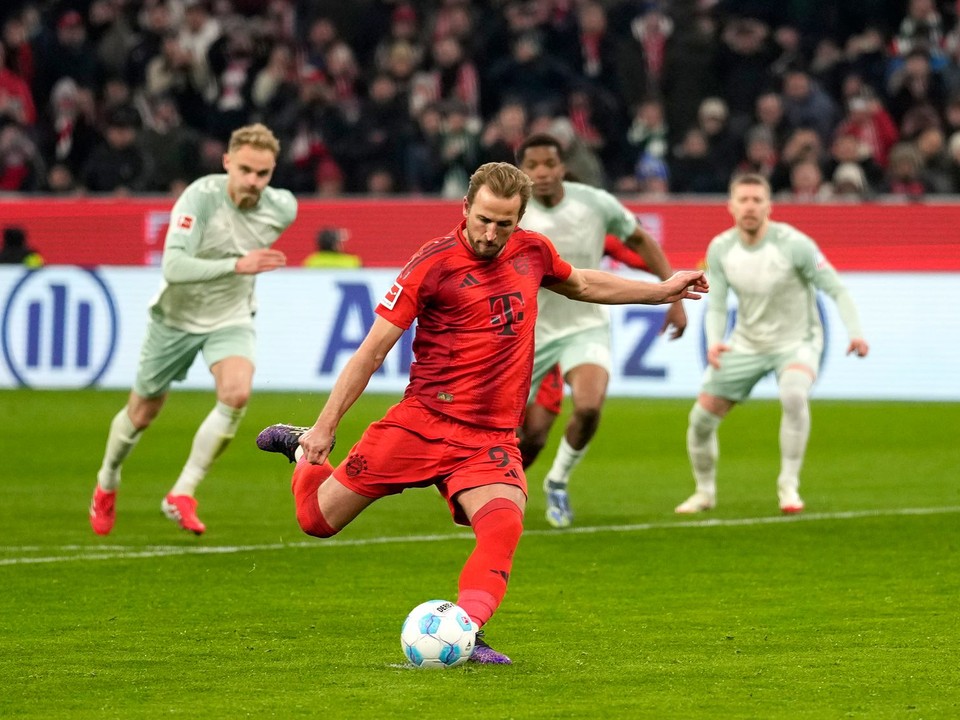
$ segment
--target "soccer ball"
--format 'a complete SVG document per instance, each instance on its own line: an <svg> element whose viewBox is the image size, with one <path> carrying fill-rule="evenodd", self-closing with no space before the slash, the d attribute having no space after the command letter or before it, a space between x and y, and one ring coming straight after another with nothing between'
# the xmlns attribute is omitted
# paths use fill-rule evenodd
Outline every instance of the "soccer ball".
<svg viewBox="0 0 960 720"><path fill-rule="evenodd" d="M401 634L401 646L406 657L414 666L426 668L443 668L457 666L467 661L474 649L476 629L466 612L454 603L442 600L430 600L419 605L410 612L403 624Z"/></svg>

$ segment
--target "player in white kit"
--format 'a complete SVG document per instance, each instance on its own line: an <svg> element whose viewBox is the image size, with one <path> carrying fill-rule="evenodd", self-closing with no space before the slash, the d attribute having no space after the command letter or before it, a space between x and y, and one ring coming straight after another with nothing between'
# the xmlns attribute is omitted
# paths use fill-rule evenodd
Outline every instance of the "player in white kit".
<svg viewBox="0 0 960 720"><path fill-rule="evenodd" d="M705 323L708 366L699 396L688 418L687 445L697 491L675 509L678 514L698 513L716 505L717 427L736 403L746 399L758 381L770 372L776 373L782 410L779 436L781 467L777 482L779 506L784 513L799 513L805 508L799 493L799 476L810 431L809 394L818 373L823 345L823 330L816 306L816 290L822 290L834 300L849 337L848 352L864 358L870 349L862 334L855 305L836 272L812 239L786 223L771 222L770 185L761 175L747 174L732 179L728 207L736 225L712 239L707 252L708 275L711 286ZM735 293L738 303L735 326L726 340L728 289Z"/></svg>
<svg viewBox="0 0 960 720"><path fill-rule="evenodd" d="M570 474L583 457L597 429L611 369L610 324L608 309L594 304L578 302L542 289L538 296L539 312L536 325L534 363L530 402L534 400L543 377L557 364L571 391L573 410L553 463L544 480L547 506L546 518L553 527L568 527L573 518L567 491ZM640 227L634 214L606 191L580 183L564 181L566 171L560 142L548 134L537 134L526 138L517 151L517 165L533 182L533 193L521 223L523 228L544 234L551 240L561 257L576 267L599 269L607 234L615 236L641 256L652 274L666 280L673 271L659 244ZM682 336L687 323L682 304L678 302L668 306L661 333L672 327L671 339ZM542 449L542 438L520 429L520 446L526 468Z"/></svg>
<svg viewBox="0 0 960 720"><path fill-rule="evenodd" d="M194 492L214 460L234 437L249 400L254 370L255 333L253 323L255 310L254 275L285 266L285 254L270 247L297 216L297 201L289 191L269 187L280 145L268 127L257 124L237 129L231 137L223 162L226 173L201 177L186 189L173 207L162 260L163 282L150 304L148 325L135 381L126 406L113 418L90 510L90 522L96 534L107 535L113 528L121 465L161 409L173 380L182 380L200 351L215 380L217 403L196 432L190 454L177 481L160 505L165 515L185 529L199 535L206 529L197 516Z"/></svg>

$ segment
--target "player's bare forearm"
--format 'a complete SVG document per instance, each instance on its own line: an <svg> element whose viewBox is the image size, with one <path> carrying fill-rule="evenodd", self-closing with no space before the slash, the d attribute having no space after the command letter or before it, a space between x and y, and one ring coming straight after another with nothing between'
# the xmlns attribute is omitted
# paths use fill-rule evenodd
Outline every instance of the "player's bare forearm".
<svg viewBox="0 0 960 720"><path fill-rule="evenodd" d="M327 458L334 442L337 428L342 418L363 392L374 372L378 370L389 352L403 333L402 329L377 316L374 324L359 348L346 364L337 379L329 397L312 428L299 439L308 463L320 464Z"/></svg>
<svg viewBox="0 0 960 720"><path fill-rule="evenodd" d="M626 239L625 244L641 256L651 273L663 280L668 278L674 273L669 262L659 243L639 226L633 234Z"/></svg>
<svg viewBox="0 0 960 720"><path fill-rule="evenodd" d="M682 271L659 283L655 283L633 280L596 270L575 269L569 278L565 281L547 288L572 299L601 304L658 304L671 303L686 298L699 300L699 293L708 291L709 287L703 271Z"/></svg>

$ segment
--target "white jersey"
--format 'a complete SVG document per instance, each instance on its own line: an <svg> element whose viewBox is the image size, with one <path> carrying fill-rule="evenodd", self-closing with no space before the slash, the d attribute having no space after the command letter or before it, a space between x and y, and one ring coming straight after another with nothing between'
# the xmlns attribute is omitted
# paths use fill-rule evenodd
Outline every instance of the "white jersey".
<svg viewBox="0 0 960 720"><path fill-rule="evenodd" d="M254 292L255 275L235 273L236 260L254 249L270 247L297 216L297 202L290 191L266 187L255 207L244 210L237 208L227 193L227 174L204 176L188 186L173 207L163 255L163 283L149 306L152 317L169 326L191 333L207 333L220 328L251 323L256 307Z"/></svg>
<svg viewBox="0 0 960 720"><path fill-rule="evenodd" d="M556 206L548 208L534 198L530 199L520 224L522 228L545 234L554 245L561 257L576 268L599 269L607 234L611 234L624 240L634 232L637 226L637 218L611 194L603 190L576 182L563 182L564 197ZM535 343L539 345L589 328L610 326L608 308L597 304L575 301L548 290L541 289L538 294L539 313L537 318Z"/></svg>
<svg viewBox="0 0 960 720"><path fill-rule="evenodd" d="M823 331L816 305L816 289L823 290L835 300L850 337L862 337L855 308L838 275L812 239L788 224L769 221L765 235L754 245L744 245L739 230L732 228L712 239L707 252L708 278L712 289L708 295L706 329L708 347L722 341L726 329L728 289L735 293L738 303L736 321L728 342L732 349L751 354L771 354L789 350L804 342L822 346Z"/></svg>

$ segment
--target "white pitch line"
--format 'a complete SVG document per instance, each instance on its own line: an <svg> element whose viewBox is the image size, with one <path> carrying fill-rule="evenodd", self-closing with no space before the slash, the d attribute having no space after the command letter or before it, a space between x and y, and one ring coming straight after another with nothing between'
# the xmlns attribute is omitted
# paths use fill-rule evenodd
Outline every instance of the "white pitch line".
<svg viewBox="0 0 960 720"><path fill-rule="evenodd" d="M65 545L42 548L38 546L22 547L12 546L0 547L0 552L46 551L84 552L79 555L67 555L0 558L0 566L56 563L82 561L122 560L192 555L231 554L305 548L334 548L394 544L473 540L473 535L465 532L456 533L313 541L284 542L253 545L219 546L150 546L136 547L116 545L102 546ZM677 529L706 529L722 527L743 527L787 523L839 520L900 516L918 516L960 513L960 506L883 509L728 519L712 519L568 528L563 530L524 530L524 536L558 536L576 534L619 533Z"/></svg>

